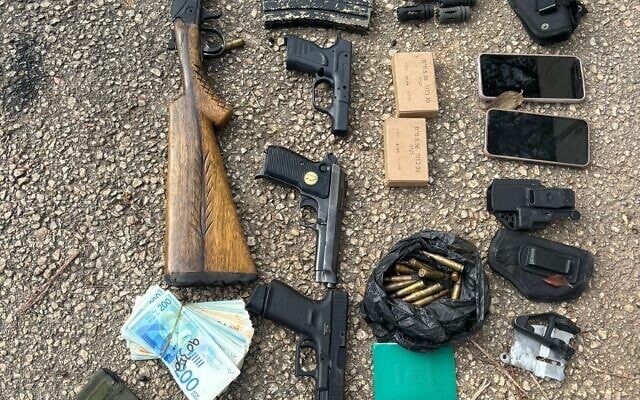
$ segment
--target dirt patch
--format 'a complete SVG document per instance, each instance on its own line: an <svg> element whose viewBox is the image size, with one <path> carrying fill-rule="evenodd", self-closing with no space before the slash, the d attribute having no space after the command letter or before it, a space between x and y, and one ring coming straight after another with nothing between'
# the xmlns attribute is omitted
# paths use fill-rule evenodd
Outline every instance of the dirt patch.
<svg viewBox="0 0 640 400"><path fill-rule="evenodd" d="M34 100L38 97L38 92L43 82L42 55L39 50L38 45L34 39L23 37L18 39L9 45L9 58L3 67L2 98L2 106L5 111L10 114L16 114L21 112L32 104Z"/></svg>

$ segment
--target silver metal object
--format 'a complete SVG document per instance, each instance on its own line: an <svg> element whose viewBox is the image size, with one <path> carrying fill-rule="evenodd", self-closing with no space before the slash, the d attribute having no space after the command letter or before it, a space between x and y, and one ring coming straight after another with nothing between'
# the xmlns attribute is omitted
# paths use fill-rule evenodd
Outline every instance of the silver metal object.
<svg viewBox="0 0 640 400"><path fill-rule="evenodd" d="M565 377L564 369L567 361L560 353L552 350L538 341L516 330L515 332L514 341L509 353L502 353L500 357L501 361L507 364L533 372L537 377L544 378L551 378L559 381L563 381ZM559 339L568 344L574 335L570 333L554 327L551 337ZM531 325L537 335L545 335L547 327L543 325Z"/></svg>

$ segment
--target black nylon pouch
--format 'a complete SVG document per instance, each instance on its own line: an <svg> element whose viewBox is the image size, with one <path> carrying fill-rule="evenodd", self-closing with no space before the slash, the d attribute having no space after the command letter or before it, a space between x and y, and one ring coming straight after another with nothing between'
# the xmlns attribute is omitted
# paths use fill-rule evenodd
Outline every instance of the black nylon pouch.
<svg viewBox="0 0 640 400"><path fill-rule="evenodd" d="M563 41L568 40L573 32L577 27L582 17L587 14L587 10L581 3L576 0L508 0L511 6L521 21L525 29L531 38L537 43L543 45L548 45Z"/></svg>
<svg viewBox="0 0 640 400"><path fill-rule="evenodd" d="M545 302L558 302L577 298L585 289L592 274L594 263L594 256L589 252L578 248L504 229L500 229L493 238L489 250L489 265L494 271L508 280L526 297L531 300ZM545 282L545 278L556 275L560 275L565 278L569 285L558 287Z"/></svg>

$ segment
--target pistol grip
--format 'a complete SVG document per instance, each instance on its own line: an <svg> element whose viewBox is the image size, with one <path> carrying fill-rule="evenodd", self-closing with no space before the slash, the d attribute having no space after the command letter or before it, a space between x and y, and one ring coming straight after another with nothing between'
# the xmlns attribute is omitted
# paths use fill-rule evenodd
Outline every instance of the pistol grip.
<svg viewBox="0 0 640 400"><path fill-rule="evenodd" d="M324 161L314 162L286 148L277 146L269 146L266 152L266 156L263 171L256 178L265 178L284 185L296 188L301 192L312 197L326 198L329 194L331 179L331 166Z"/></svg>
<svg viewBox="0 0 640 400"><path fill-rule="evenodd" d="M295 36L289 35L285 35L285 43L287 47L286 60L286 66L287 70L292 70L314 74L318 74L329 65L329 60L320 47L311 42Z"/></svg>
<svg viewBox="0 0 640 400"><path fill-rule="evenodd" d="M345 136L348 134L349 124L349 103L341 100L334 100L330 114L332 118L332 133L337 136Z"/></svg>
<svg viewBox="0 0 640 400"><path fill-rule="evenodd" d="M275 322L291 330L304 337L311 337L317 334L311 321L314 314L317 310L321 310L324 305L322 301L318 302L307 298L289 286L282 282L274 279L271 284L265 285L266 284L257 285L246 306L247 311L254 315L262 316L262 317Z"/></svg>

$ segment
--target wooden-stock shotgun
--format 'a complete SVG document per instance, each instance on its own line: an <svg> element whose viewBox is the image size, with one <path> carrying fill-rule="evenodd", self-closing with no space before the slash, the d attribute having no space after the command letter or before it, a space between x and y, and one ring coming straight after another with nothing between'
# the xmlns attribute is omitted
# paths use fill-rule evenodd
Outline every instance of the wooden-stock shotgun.
<svg viewBox="0 0 640 400"><path fill-rule="evenodd" d="M165 278L168 284L175 286L219 285L227 283L252 281L257 277L255 266L245 239L226 176L214 129L222 129L230 119L233 112L211 90L202 67L204 57L218 57L235 44L225 45L222 35L216 29L200 27L205 22L221 15L208 13L201 8L201 0L174 0L171 11L173 19L173 37L169 47L177 50L180 61L183 86L183 93L169 104L168 165L166 184L166 219L164 249L165 265ZM207 37L213 33L221 40L220 46L212 47Z"/></svg>

